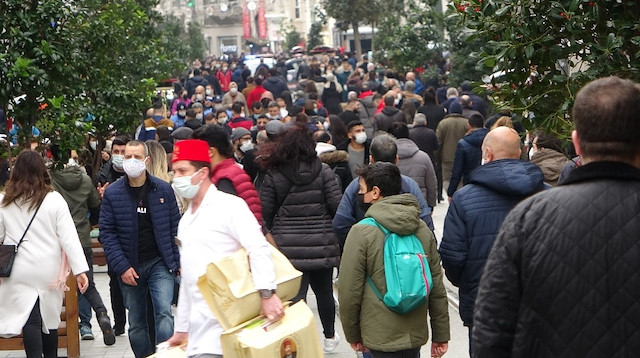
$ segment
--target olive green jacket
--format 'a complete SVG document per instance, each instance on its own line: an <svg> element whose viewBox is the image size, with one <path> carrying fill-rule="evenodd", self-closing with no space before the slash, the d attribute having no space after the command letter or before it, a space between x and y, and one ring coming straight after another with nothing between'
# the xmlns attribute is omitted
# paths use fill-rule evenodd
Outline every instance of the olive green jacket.
<svg viewBox="0 0 640 358"><path fill-rule="evenodd" d="M420 347L426 343L429 337L428 321L432 331L432 341L440 343L449 341L450 337L448 309L448 303L443 281L440 259L433 234L419 216L420 212L417 200L412 194L401 194L384 198L374 204L366 213L365 217L372 217L380 224L389 230L403 236L414 233L422 243L428 259L433 279L433 286L426 304L405 315L396 313L387 308L383 302L378 299L364 277L368 274L384 297L386 290L383 255L385 236L378 227L355 223L347 237L340 267L339 296L341 320L347 341L351 343L361 342L368 348L381 351L390 352Z"/></svg>

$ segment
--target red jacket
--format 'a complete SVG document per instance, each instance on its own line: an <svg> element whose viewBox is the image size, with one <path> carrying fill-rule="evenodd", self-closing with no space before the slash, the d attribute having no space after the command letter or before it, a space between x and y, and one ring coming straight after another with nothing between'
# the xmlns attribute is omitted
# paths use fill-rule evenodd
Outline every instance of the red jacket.
<svg viewBox="0 0 640 358"><path fill-rule="evenodd" d="M235 162L234 158L228 158L215 166L212 170L211 176L211 180L213 184L217 185L220 180L225 179L230 180L236 192L238 197L242 198L247 204L261 226L263 225L262 208L259 196L253 184L252 184L250 176Z"/></svg>
<svg viewBox="0 0 640 358"><path fill-rule="evenodd" d="M251 119L244 117L239 116L234 118L231 121L227 122L229 126L233 129L234 129L238 127L242 127L250 131L253 125L253 121Z"/></svg>
<svg viewBox="0 0 640 358"><path fill-rule="evenodd" d="M261 84L260 86L256 86L249 94L247 98L247 104L250 109L251 109L254 102L257 102L261 100L261 97L264 92L266 92L266 90Z"/></svg>
<svg viewBox="0 0 640 358"><path fill-rule="evenodd" d="M229 86L231 81L231 77L232 71L227 69L226 73L221 70L219 70L216 75L216 77L220 83L221 88L224 93L225 91L225 93L229 91Z"/></svg>

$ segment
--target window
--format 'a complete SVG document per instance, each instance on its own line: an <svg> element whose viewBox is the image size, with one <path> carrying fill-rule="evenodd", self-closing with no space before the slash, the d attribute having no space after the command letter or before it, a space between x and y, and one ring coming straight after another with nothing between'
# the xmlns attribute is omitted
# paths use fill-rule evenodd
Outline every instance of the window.
<svg viewBox="0 0 640 358"><path fill-rule="evenodd" d="M300 18L300 0L295 0L295 18L298 19Z"/></svg>

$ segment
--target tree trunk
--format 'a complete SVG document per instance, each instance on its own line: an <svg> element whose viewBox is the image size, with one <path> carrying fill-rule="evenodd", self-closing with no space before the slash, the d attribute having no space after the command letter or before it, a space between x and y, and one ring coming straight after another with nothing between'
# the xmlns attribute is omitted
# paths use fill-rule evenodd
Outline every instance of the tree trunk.
<svg viewBox="0 0 640 358"><path fill-rule="evenodd" d="M372 31L371 36L371 49L372 53L375 53L375 39L376 35L375 30L375 22L374 20L371 24Z"/></svg>
<svg viewBox="0 0 640 358"><path fill-rule="evenodd" d="M359 31L358 22L355 22L352 24L353 28L354 42L356 54L356 56L357 62L361 60L362 53L361 38Z"/></svg>

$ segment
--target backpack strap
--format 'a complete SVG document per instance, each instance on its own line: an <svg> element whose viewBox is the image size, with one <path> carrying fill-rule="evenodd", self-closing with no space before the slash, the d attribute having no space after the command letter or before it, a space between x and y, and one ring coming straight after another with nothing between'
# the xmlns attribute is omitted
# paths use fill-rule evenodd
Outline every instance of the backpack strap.
<svg viewBox="0 0 640 358"><path fill-rule="evenodd" d="M390 232L376 221L373 217L366 217L357 223L360 224L378 227L385 235L385 241L386 237ZM383 301L383 296L377 288L368 274L366 274L365 277L369 285L376 296L379 300Z"/></svg>

